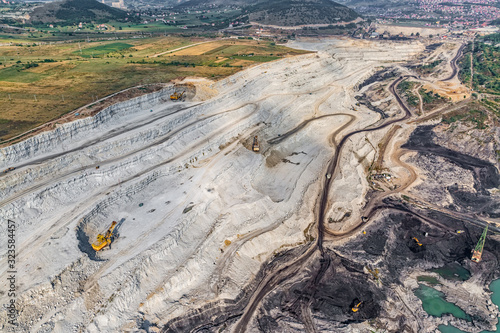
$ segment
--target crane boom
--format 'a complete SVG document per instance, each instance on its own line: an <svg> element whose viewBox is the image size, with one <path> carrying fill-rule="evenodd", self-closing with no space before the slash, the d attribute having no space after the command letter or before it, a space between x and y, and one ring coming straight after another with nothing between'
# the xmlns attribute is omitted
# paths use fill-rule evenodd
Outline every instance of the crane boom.
<svg viewBox="0 0 500 333"><path fill-rule="evenodd" d="M183 93L175 92L171 95L170 94L170 99L173 100L181 100L185 93L185 91L181 92Z"/></svg>
<svg viewBox="0 0 500 333"><path fill-rule="evenodd" d="M484 247L485 242L488 229L488 225L487 225L484 230L474 250L473 249L473 254L471 260L475 262L480 262L481 260L482 254Z"/></svg>
<svg viewBox="0 0 500 333"><path fill-rule="evenodd" d="M100 234L97 235L97 241L91 244L92 248L96 251L99 251L111 244L113 236L113 231L118 222L114 221L113 221L111 226L109 228L104 235Z"/></svg>

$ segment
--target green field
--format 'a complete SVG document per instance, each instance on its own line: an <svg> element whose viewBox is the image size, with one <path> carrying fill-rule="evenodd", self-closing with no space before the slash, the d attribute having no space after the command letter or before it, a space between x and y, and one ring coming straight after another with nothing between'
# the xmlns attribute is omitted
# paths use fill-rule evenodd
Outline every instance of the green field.
<svg viewBox="0 0 500 333"><path fill-rule="evenodd" d="M11 66L0 70L0 81L11 82L28 83L32 83L38 81L47 75L36 73L30 72L26 70L23 70L21 66Z"/></svg>
<svg viewBox="0 0 500 333"><path fill-rule="evenodd" d="M174 52L172 50L205 41L199 38L171 37L158 37L154 38L135 38L106 41L88 41L79 39L55 44L27 44L15 43L0 48L0 140L5 140L96 100L127 88L146 84L165 83L180 77L197 76L206 77L215 80L231 75L252 64L271 61L282 57L306 53L302 51L294 50L268 42L262 42L245 39L235 39L215 40Z"/></svg>
<svg viewBox="0 0 500 333"><path fill-rule="evenodd" d="M71 23L65 24L60 23L46 24L37 23L24 28L27 30L25 33L12 35L2 34L2 30L0 27L0 42L9 42L14 40L18 42L40 41L57 41L76 38L80 36L84 39L89 37L94 38L98 35L113 33L113 36L117 36L123 39L126 35L133 36L141 36L144 34L152 34L163 35L175 33L195 33L204 34L209 33L216 34L219 29L228 27L230 22L241 14L241 10L226 10L222 12L214 11L210 12L204 11L197 13L179 13L171 14L161 18L155 19L141 19L140 22L128 22L112 21L102 24L91 22L83 23L81 27L79 25Z"/></svg>
<svg viewBox="0 0 500 333"><path fill-rule="evenodd" d="M91 47L79 50L73 52L86 58L93 57L99 57L113 52L117 52L131 48L133 46L132 44L120 43L116 43L104 44L99 46Z"/></svg>

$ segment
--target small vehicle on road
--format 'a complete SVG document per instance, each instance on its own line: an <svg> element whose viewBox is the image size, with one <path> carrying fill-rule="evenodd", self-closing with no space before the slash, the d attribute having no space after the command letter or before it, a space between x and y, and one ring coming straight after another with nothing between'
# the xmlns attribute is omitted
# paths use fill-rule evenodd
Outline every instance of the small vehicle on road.
<svg viewBox="0 0 500 333"><path fill-rule="evenodd" d="M9 167L9 168L4 170L3 173L7 173L11 171L15 170L15 167Z"/></svg>

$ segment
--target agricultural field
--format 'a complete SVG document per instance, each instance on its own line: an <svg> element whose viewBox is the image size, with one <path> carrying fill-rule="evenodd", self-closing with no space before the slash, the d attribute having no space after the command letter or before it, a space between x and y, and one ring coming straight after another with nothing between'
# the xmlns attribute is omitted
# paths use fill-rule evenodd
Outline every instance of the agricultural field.
<svg viewBox="0 0 500 333"><path fill-rule="evenodd" d="M281 58L306 53L268 42L240 39L203 40L199 38L169 37L126 39L92 42L83 40L53 44L32 43L26 44L14 43L0 47L0 141L8 139L101 98L130 87L168 82L175 78L191 76L205 77L216 80L226 77L248 66Z"/></svg>
<svg viewBox="0 0 500 333"><path fill-rule="evenodd" d="M165 31L170 32L175 30L182 31L181 29L185 27L192 28L203 27L203 30L210 29L212 26L214 30L228 27L231 22L241 14L241 10L222 10L218 11L208 12L204 11L200 13L182 13L172 14L163 18L165 22L161 21L157 21L136 23L110 22L111 30L116 30L124 32L146 32Z"/></svg>
<svg viewBox="0 0 500 333"><path fill-rule="evenodd" d="M127 22L111 20L105 23L87 22L72 22L47 24L37 23L31 24L26 26L15 24L16 35L9 35L8 32L12 32L12 29L0 27L0 43L11 42L44 41L56 41L73 39L76 37L86 38L89 36L93 38L111 33L121 38L128 36L133 36L137 37L146 34L165 35L175 33L215 34L220 29L227 28L231 22L241 14L241 10L222 10L218 11L197 13L186 13L168 14L163 17L137 19ZM239 25L244 24L240 20Z"/></svg>

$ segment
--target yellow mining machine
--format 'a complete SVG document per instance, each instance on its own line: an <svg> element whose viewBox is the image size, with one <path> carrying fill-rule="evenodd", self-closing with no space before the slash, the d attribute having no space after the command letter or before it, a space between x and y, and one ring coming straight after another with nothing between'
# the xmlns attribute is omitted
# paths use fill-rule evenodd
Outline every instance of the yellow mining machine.
<svg viewBox="0 0 500 333"><path fill-rule="evenodd" d="M360 307L362 303L362 301L358 301L360 302L355 302L354 308L353 306L352 308L352 312L358 312Z"/></svg>
<svg viewBox="0 0 500 333"><path fill-rule="evenodd" d="M418 246L422 246L422 242L421 244L418 239L415 237L411 238L414 240L415 240L415 241Z"/></svg>
<svg viewBox="0 0 500 333"><path fill-rule="evenodd" d="M111 244L113 235L113 231L118 223L115 221L113 221L111 226L110 227L106 232L104 235L100 234L97 235L97 239L96 242L92 243L92 247L95 251L99 251Z"/></svg>
<svg viewBox="0 0 500 333"><path fill-rule="evenodd" d="M372 269L369 267L367 267L368 272L373 276L376 281L379 281L379 270L378 268Z"/></svg>
<svg viewBox="0 0 500 333"><path fill-rule="evenodd" d="M175 92L171 95L170 94L170 99L174 101L179 100L181 100L185 93L185 91L181 92L183 93Z"/></svg>
<svg viewBox="0 0 500 333"><path fill-rule="evenodd" d="M255 152L259 152L260 150L259 144L258 142L258 138L259 137L255 136L253 141L252 150Z"/></svg>
<svg viewBox="0 0 500 333"><path fill-rule="evenodd" d="M481 260L482 254L484 247L485 242L488 229L488 225L487 224L473 252L471 260L477 263L479 263Z"/></svg>

